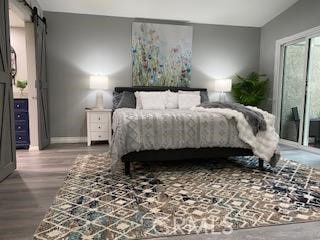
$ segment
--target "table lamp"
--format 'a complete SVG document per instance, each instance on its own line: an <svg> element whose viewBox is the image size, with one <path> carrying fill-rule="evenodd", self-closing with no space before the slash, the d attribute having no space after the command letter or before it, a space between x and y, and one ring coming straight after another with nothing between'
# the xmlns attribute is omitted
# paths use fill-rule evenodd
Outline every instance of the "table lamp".
<svg viewBox="0 0 320 240"><path fill-rule="evenodd" d="M214 90L220 93L219 99L221 100L219 101L225 101L225 93L227 92L231 92L232 88L232 79L217 79L219 80L215 80L214 85Z"/></svg>
<svg viewBox="0 0 320 240"><path fill-rule="evenodd" d="M95 105L94 109L102 109L104 108L103 101L103 94L102 90L108 89L108 77L106 76L100 76L94 75L96 76L90 76L90 89L100 90L96 92L96 107Z"/></svg>

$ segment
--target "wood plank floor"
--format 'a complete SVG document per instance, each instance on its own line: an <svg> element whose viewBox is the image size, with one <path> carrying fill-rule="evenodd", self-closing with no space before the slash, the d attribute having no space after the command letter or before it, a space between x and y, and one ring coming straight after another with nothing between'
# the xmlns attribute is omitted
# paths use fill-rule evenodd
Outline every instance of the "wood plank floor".
<svg viewBox="0 0 320 240"><path fill-rule="evenodd" d="M84 154L107 151L107 145L99 145L88 147L83 144L65 144L63 145L52 145L46 150L39 152L17 151L17 170L4 181L0 183L0 240L25 240L32 239L33 233L49 208L57 192L61 186L68 172L77 156ZM244 240L281 239L311 240L320 239L320 222L296 224L234 231L231 235L194 235L169 238L173 240L204 240L208 239L231 240ZM320 166L320 155L311 155L307 152L299 150L289 149L283 149L283 152L289 156L300 156L301 163L312 165L316 167Z"/></svg>
<svg viewBox="0 0 320 240"><path fill-rule="evenodd" d="M23 150L17 152L17 170L0 184L0 240L24 240L31 239L35 230L47 211L53 200L58 190L61 186L68 172L77 156L83 154L87 154L93 152L102 152L107 150L107 145L98 145L94 147L87 147L83 144L69 144L67 145L52 145L46 150L39 152L31 152Z"/></svg>

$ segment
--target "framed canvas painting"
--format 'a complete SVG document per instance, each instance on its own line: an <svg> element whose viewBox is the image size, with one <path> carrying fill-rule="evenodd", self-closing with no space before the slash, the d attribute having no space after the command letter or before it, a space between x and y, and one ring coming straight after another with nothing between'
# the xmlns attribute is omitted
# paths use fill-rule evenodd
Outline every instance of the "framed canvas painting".
<svg viewBox="0 0 320 240"><path fill-rule="evenodd" d="M132 46L133 68L133 86L173 86L186 87L190 85L191 79L191 68L192 46L193 30L192 26L160 24L134 22L132 26Z"/></svg>

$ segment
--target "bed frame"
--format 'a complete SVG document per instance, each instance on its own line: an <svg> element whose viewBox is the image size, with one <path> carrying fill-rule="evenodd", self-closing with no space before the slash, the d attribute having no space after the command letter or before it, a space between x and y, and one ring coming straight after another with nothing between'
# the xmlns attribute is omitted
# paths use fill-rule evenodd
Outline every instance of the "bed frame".
<svg viewBox="0 0 320 240"><path fill-rule="evenodd" d="M198 159L206 159L221 158L225 158L233 156L252 156L254 155L251 149L239 148L231 148L216 147L212 148L195 148L173 149L163 150L165 149L155 150L148 150L136 152L132 152L125 155L121 158L125 165L125 174L132 176L132 162L140 161L145 162L149 162L153 161L157 162L162 161L170 161ZM118 93L125 91L133 92L138 91L165 91L169 90L175 92L180 90L185 91L194 91L207 92L207 89L203 88L172 87L154 86L150 87L146 87L116 87L114 91ZM258 165L260 170L263 170L264 161L261 158Z"/></svg>

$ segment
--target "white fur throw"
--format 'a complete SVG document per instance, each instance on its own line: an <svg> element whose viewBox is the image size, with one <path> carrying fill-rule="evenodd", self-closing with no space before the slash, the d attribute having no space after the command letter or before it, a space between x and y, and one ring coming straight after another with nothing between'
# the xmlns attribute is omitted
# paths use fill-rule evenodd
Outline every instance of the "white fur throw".
<svg viewBox="0 0 320 240"><path fill-rule="evenodd" d="M256 136L253 133L249 124L244 117L243 113L233 110L229 109L213 108L209 108L197 107L192 108L193 111L206 111L220 114L224 116L228 119L234 118L237 123L237 128L239 132L239 137L242 141L246 143L251 147L254 154L265 161L270 162L270 161L277 149L279 141L279 137L275 130L274 126L275 122L275 117L271 114L255 107L247 107L262 114L266 122L267 127L266 131L259 131Z"/></svg>

